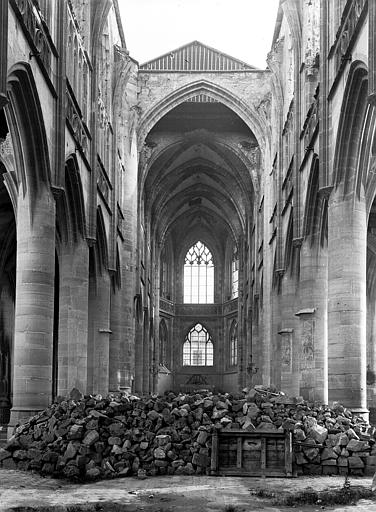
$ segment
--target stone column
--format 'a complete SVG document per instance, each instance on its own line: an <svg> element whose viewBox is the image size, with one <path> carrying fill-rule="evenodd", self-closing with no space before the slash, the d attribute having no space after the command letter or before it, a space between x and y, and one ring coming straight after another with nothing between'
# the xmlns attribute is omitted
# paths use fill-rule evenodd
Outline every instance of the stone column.
<svg viewBox="0 0 376 512"><path fill-rule="evenodd" d="M150 367L151 363L150 358L150 345L149 332L150 334L149 326L150 328L149 321L149 308L144 311L143 337L143 366L142 364L143 372L143 393L150 393Z"/></svg>
<svg viewBox="0 0 376 512"><path fill-rule="evenodd" d="M375 104L376 100L376 3L372 1L368 3L369 17L369 48L368 55L369 63L368 61L369 75L369 94Z"/></svg>
<svg viewBox="0 0 376 512"><path fill-rule="evenodd" d="M300 389L299 394L305 398L314 401L316 400L328 404L327 334L328 336L327 317L327 252L326 248L321 247L317 235L311 235L303 244L301 249L300 292L296 316L300 318L299 323L299 342L302 350L299 356Z"/></svg>
<svg viewBox="0 0 376 512"><path fill-rule="evenodd" d="M52 195L44 188L31 208L29 194L19 193L17 211L17 261L15 319L13 394L13 406L11 414L11 425L24 420L48 406L52 398L52 357L53 335L54 296L55 246L55 202Z"/></svg>
<svg viewBox="0 0 376 512"><path fill-rule="evenodd" d="M71 248L67 246L62 249L60 261L60 270L62 278L60 285L60 309L58 347L58 395L66 396L74 387L87 394L87 354L88 332L88 297L89 275L89 251L86 241L81 239Z"/></svg>
<svg viewBox="0 0 376 512"><path fill-rule="evenodd" d="M88 387L90 391L95 394L107 395L109 390L109 340L111 332L109 323L110 319L110 279L107 271L103 268L102 275L97 275L96 290L91 289L89 295L90 304L89 307L90 315L89 313L88 362Z"/></svg>
<svg viewBox="0 0 376 512"><path fill-rule="evenodd" d="M344 405L367 416L366 397L366 264L367 230L366 214L364 204L354 199L343 200L341 191L334 196L330 198L328 217L328 386L329 402L338 401Z"/></svg>
<svg viewBox="0 0 376 512"><path fill-rule="evenodd" d="M0 4L0 109L6 105L8 101L7 96L7 69L8 61L7 57L8 47L8 16L9 2L3 1Z"/></svg>
<svg viewBox="0 0 376 512"><path fill-rule="evenodd" d="M135 340L135 379L134 383L135 387L135 393L141 393L144 391L143 384L143 352L143 328L138 324L136 325Z"/></svg>
<svg viewBox="0 0 376 512"><path fill-rule="evenodd" d="M109 391L117 391L121 385L124 385L124 377L121 377L124 373L122 352L123 328L124 324L122 320L123 316L122 311L121 290L117 289L111 291L111 301L110 324L111 330L109 352Z"/></svg>

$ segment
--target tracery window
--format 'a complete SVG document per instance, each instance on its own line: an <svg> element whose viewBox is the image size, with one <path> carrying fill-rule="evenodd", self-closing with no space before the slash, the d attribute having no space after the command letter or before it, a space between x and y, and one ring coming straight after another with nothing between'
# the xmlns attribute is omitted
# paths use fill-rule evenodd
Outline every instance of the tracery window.
<svg viewBox="0 0 376 512"><path fill-rule="evenodd" d="M214 303L214 266L212 254L206 246L200 241L199 241L191 247L186 254L184 268L184 303Z"/></svg>
<svg viewBox="0 0 376 512"><path fill-rule="evenodd" d="M168 336L167 327L165 321L162 319L159 326L159 362L165 365L166 366L168 366L167 355L167 350Z"/></svg>
<svg viewBox="0 0 376 512"><path fill-rule="evenodd" d="M238 361L238 325L236 321L234 320L231 326L230 333L230 364L233 366L237 365Z"/></svg>
<svg viewBox="0 0 376 512"><path fill-rule="evenodd" d="M167 265L166 252L164 249L161 255L160 268L160 296L162 297L166 297L167 295Z"/></svg>
<svg viewBox="0 0 376 512"><path fill-rule="evenodd" d="M198 323L188 332L183 347L183 366L213 366L213 345L211 337L209 333L202 324Z"/></svg>
<svg viewBox="0 0 376 512"><path fill-rule="evenodd" d="M236 250L235 249L232 260L231 275L231 298L234 298L238 297L238 290L239 268L239 258Z"/></svg>

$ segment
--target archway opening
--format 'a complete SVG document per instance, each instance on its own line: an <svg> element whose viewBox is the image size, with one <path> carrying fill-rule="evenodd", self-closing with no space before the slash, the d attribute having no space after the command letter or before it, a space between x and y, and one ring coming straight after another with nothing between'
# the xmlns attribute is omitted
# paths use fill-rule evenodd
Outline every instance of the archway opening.
<svg viewBox="0 0 376 512"><path fill-rule="evenodd" d="M247 238L254 216L256 181L261 163L261 153L256 137L242 119L230 108L202 92L172 109L154 125L145 139L147 161L140 164L140 263L140 284L146 297L160 296L155 309L160 318L168 318L173 332L171 367L174 377L173 389L186 389L194 371L200 375L208 369L210 375L205 377L208 388L222 388L224 372L230 367L223 359L212 359L211 365L184 365L181 353L189 323L204 324L215 337L218 350L227 353L228 335L225 319L228 310L222 306L231 301L228 311L237 311L237 300L246 281L239 270L245 248L239 241ZM152 268L159 269L155 280L152 275ZM240 367L235 364L230 368L236 373ZM158 359L162 354L152 354L151 359ZM246 343L247 332L239 344Z"/></svg>
<svg viewBox="0 0 376 512"><path fill-rule="evenodd" d="M13 352L14 330L14 318L16 287L16 255L17 251L16 234L16 223L12 203L4 181L4 177L7 171L0 161L0 278L0 425L8 425L10 417L10 411L12 403L12 377L11 373Z"/></svg>

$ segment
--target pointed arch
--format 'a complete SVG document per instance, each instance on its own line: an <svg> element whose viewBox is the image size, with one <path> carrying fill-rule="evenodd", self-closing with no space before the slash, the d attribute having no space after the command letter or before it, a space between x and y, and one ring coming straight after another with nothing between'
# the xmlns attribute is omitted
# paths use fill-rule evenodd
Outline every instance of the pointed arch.
<svg viewBox="0 0 376 512"><path fill-rule="evenodd" d="M214 262L212 253L206 245L199 240L188 249L185 256L184 265L184 303L214 303Z"/></svg>
<svg viewBox="0 0 376 512"><path fill-rule="evenodd" d="M316 235L320 229L320 205L321 203L319 195L319 162L318 155L314 153L312 161L307 190L303 226L303 231L304 237L312 236L312 242Z"/></svg>
<svg viewBox="0 0 376 512"><path fill-rule="evenodd" d="M8 81L8 93L10 100L10 104L6 106L7 119L12 138L16 163L18 182L22 183L24 195L29 190L35 200L43 186L51 185L51 174L46 131L39 96L30 65L20 61L9 70Z"/></svg>
<svg viewBox="0 0 376 512"><path fill-rule="evenodd" d="M66 159L65 168L65 177L64 190L61 190L60 193L55 195L56 201L56 220L57 230L62 242L66 244L76 244L79 238L86 238L86 226L85 209L83 189L76 155L72 154Z"/></svg>
<svg viewBox="0 0 376 512"><path fill-rule="evenodd" d="M362 130L366 115L368 106L368 72L366 64L360 61L355 61L351 65L346 85L341 111L334 161L334 177L333 184L335 188L342 187L343 191L343 195L354 193L358 182L357 175L359 168L359 160Z"/></svg>
<svg viewBox="0 0 376 512"><path fill-rule="evenodd" d="M164 365L168 367L169 365L167 359L168 331L165 319L162 318L160 321L159 328L159 363Z"/></svg>
<svg viewBox="0 0 376 512"><path fill-rule="evenodd" d="M238 323L236 319L233 319L233 320L230 327L229 336L229 356L230 366L236 366L238 363Z"/></svg>
<svg viewBox="0 0 376 512"><path fill-rule="evenodd" d="M183 346L183 366L213 366L214 360L214 351L213 342L210 333L204 325L200 323L196 323L191 328L186 335Z"/></svg>
<svg viewBox="0 0 376 512"><path fill-rule="evenodd" d="M116 247L115 256L116 260L115 263L115 268L111 275L111 280L113 291L120 290L121 286L121 273L120 256L119 247L117 242Z"/></svg>
<svg viewBox="0 0 376 512"><path fill-rule="evenodd" d="M291 208L287 228L286 234L285 251L285 266L284 264L286 271L291 265L291 273L292 271L292 264L294 247L293 246L293 208Z"/></svg>
<svg viewBox="0 0 376 512"><path fill-rule="evenodd" d="M101 274L103 270L108 268L108 248L106 231L105 226L104 219L101 207L98 205L97 212L97 226L96 245L97 267Z"/></svg>
<svg viewBox="0 0 376 512"><path fill-rule="evenodd" d="M254 134L262 151L267 141L266 138L268 131L266 124L258 114L254 108L245 103L228 90L206 80L198 80L172 92L151 108L141 117L138 132L138 137L139 147L141 147L152 127L164 116L170 111L182 103L198 95L202 94L206 95L211 99L220 102L238 115L250 129Z"/></svg>
<svg viewBox="0 0 376 512"><path fill-rule="evenodd" d="M75 242L79 236L86 237L86 228L85 207L83 189L79 169L76 155L72 155L66 160L65 171L65 184L68 203L69 205L71 221L71 226Z"/></svg>

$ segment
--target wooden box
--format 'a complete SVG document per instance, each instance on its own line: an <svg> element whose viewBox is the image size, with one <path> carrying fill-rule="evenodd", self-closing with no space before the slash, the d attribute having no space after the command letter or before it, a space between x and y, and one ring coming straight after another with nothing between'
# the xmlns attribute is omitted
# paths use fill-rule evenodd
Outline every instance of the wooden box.
<svg viewBox="0 0 376 512"><path fill-rule="evenodd" d="M288 477L292 477L292 435L290 432L268 431L254 431L250 432L241 430L224 430L213 433L212 440L211 474L214 475L233 476L237 475L242 476L257 476Z"/></svg>

